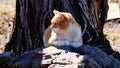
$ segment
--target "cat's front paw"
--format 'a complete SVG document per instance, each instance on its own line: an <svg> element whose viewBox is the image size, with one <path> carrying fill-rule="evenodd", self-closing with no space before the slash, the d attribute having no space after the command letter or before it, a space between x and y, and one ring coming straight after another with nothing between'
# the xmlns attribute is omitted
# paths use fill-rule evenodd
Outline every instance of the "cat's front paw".
<svg viewBox="0 0 120 68"><path fill-rule="evenodd" d="M70 41L69 40L65 40L64 43L64 45L69 46L70 45Z"/></svg>
<svg viewBox="0 0 120 68"><path fill-rule="evenodd" d="M70 45L70 41L68 40L58 40L54 42L56 44L54 45L61 46L66 46Z"/></svg>
<svg viewBox="0 0 120 68"><path fill-rule="evenodd" d="M78 42L71 42L70 45L75 48L77 48L81 46L82 46L82 44Z"/></svg>

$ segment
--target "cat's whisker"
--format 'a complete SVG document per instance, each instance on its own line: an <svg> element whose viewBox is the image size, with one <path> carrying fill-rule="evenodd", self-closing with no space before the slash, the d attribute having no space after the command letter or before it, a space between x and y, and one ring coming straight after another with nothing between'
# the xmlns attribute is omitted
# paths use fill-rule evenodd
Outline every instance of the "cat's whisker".
<svg viewBox="0 0 120 68"><path fill-rule="evenodd" d="M50 28L52 28L56 25L55 24L56 23L51 24Z"/></svg>

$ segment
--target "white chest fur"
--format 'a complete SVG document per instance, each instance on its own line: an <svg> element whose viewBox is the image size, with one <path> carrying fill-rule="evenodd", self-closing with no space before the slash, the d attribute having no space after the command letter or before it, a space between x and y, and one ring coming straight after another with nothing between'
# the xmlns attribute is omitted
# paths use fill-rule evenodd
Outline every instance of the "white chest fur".
<svg viewBox="0 0 120 68"><path fill-rule="evenodd" d="M81 33L81 28L78 27L78 25L70 23L68 28L66 29L68 30L62 30L57 28L53 28L52 30L52 34L50 34L54 37L56 37L56 39L60 40L64 40L75 41L79 41L79 37L80 39L82 34ZM76 36L76 37L75 38L75 36Z"/></svg>
<svg viewBox="0 0 120 68"><path fill-rule="evenodd" d="M52 31L52 35L56 35L57 37L57 39L69 39L69 35L70 36L73 29L73 24L69 24L69 26L66 30L62 30L58 28L53 28Z"/></svg>

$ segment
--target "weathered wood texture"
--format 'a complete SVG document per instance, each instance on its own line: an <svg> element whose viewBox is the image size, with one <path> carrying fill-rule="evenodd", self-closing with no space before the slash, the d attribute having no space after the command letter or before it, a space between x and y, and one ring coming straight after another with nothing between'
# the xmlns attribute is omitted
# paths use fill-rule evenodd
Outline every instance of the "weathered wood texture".
<svg viewBox="0 0 120 68"><path fill-rule="evenodd" d="M42 47L43 43L43 41L42 39L44 30L49 26L51 18L53 17L53 10L55 9L61 11L68 12L72 13L72 14L75 18L78 23L82 26L83 36L84 44L94 44L97 46L102 45L101 48L103 47L103 48L107 46L108 49L109 47L109 43L103 34L102 30L104 25L107 14L108 7L107 0L17 0L16 3L16 25L15 30L12 37L10 41L6 46L6 51L10 51L11 50L17 54L18 55L22 54L25 51L29 51L35 49L39 47Z"/></svg>
<svg viewBox="0 0 120 68"><path fill-rule="evenodd" d="M109 56L100 49L93 46L85 45L83 46L82 46L78 48L74 48L65 46L61 47L50 47L42 49L39 48L35 50L28 52L26 52L20 56L16 57L11 57L12 53L6 53L0 54L0 67L3 68L120 68L120 62L117 60ZM76 52L78 53L75 53Z"/></svg>

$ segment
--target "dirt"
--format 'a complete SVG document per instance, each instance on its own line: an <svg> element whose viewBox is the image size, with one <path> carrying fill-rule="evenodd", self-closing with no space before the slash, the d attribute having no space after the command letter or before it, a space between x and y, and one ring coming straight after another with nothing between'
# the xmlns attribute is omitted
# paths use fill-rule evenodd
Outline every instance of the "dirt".
<svg viewBox="0 0 120 68"><path fill-rule="evenodd" d="M15 0L0 0L0 53L4 52L4 48L7 42L9 42L11 36L13 31L13 24L15 13Z"/></svg>

